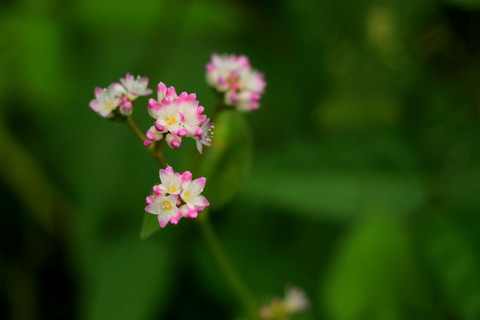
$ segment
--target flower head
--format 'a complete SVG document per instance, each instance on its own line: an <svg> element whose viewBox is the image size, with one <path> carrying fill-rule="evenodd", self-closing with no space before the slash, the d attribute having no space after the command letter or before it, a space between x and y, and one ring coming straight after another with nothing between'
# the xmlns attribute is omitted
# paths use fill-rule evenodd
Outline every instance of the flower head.
<svg viewBox="0 0 480 320"><path fill-rule="evenodd" d="M206 178L202 177L192 180L192 174L188 171L183 172L182 174L174 172L173 167L169 166L164 169L160 169L159 175L160 175L161 184L153 186L153 195L146 197L147 204L145 211L149 213L157 215L159 223L162 228L169 224L177 224L182 217L192 218L196 218L199 212L203 211L209 204L208 200L201 194L205 185Z"/></svg>
<svg viewBox="0 0 480 320"><path fill-rule="evenodd" d="M263 74L252 69L249 61L247 57L242 55L223 55L213 54L211 60L207 65L206 70L207 83L218 91L224 94L224 100L225 104L233 106L242 111L251 111L259 108L259 101L266 85Z"/></svg>
<svg viewBox="0 0 480 320"><path fill-rule="evenodd" d="M273 299L270 305L262 306L259 311L261 319L270 320L287 320L292 314L296 314L305 311L309 308L309 303L306 297L304 292L300 289L295 287L288 286L285 290L285 296L283 299L277 297Z"/></svg>
<svg viewBox="0 0 480 320"><path fill-rule="evenodd" d="M102 116L102 117L109 118L113 116L112 112L119 106L120 102L119 93L122 91L120 83L112 83L108 88L104 89L97 87L95 89L95 95L96 99L92 100L89 104L91 109Z"/></svg>
<svg viewBox="0 0 480 320"><path fill-rule="evenodd" d="M124 89L124 94L128 100L133 101L139 96L143 96L152 94L152 90L147 88L148 84L148 78L139 76L134 77L128 72L125 77L120 79L120 83L121 83Z"/></svg>
<svg viewBox="0 0 480 320"><path fill-rule="evenodd" d="M197 149L199 153L203 153L202 152L203 145L210 146L211 146L211 142L213 134L214 123L210 122L210 118L207 118L200 127L202 132L197 135L195 135Z"/></svg>
<svg viewBox="0 0 480 320"><path fill-rule="evenodd" d="M209 206L209 201L200 193L202 193L206 182L206 178L202 177L196 179L192 181L192 177L191 172L187 171L182 174L182 191L180 195L181 198L185 204L180 208L185 216L191 218L195 218L199 212L203 211L205 207Z"/></svg>
<svg viewBox="0 0 480 320"><path fill-rule="evenodd" d="M135 79L131 74L127 73L125 77L120 79L120 82L113 83L108 88L104 89L98 87L94 89L96 98L90 102L90 108L101 115L102 117L111 118L118 115L121 116L129 116L132 112L133 106L132 102L139 96L152 94L152 90L147 88L148 82L148 78L137 76Z"/></svg>
<svg viewBox="0 0 480 320"><path fill-rule="evenodd" d="M309 302L304 292L300 289L296 287L291 286L287 286L285 292L285 296L284 300L285 306L289 313L296 313L300 312L305 311L309 308Z"/></svg>
<svg viewBox="0 0 480 320"><path fill-rule="evenodd" d="M164 83L160 82L157 87L157 100L153 99L149 99L148 108L149 113L155 120L155 124L147 131L144 143L147 146L158 140L165 139L170 147L175 148L180 147L183 137L190 137L201 141L205 138L211 140L211 128L212 124L208 122L206 115L203 114L204 108L200 106L195 94L190 94L183 92L178 95L174 87L167 87ZM208 145L205 139L203 144ZM197 146L200 153L202 149ZM209 124L204 126L205 121Z"/></svg>

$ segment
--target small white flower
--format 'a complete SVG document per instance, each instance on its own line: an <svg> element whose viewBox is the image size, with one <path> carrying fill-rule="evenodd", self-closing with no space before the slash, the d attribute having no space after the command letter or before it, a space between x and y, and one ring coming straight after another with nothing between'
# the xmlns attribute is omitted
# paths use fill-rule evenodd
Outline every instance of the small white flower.
<svg viewBox="0 0 480 320"><path fill-rule="evenodd" d="M206 177L201 177L191 181L182 181L182 188L183 190L180 196L184 201L186 203L187 207L190 211L200 211L207 206L210 206L208 201L202 194L206 181Z"/></svg>
<svg viewBox="0 0 480 320"><path fill-rule="evenodd" d="M182 128L180 124L181 119L181 115L177 108L173 103L168 105L163 105L160 110L157 111L156 127L164 128L163 131L169 131L174 134L175 134Z"/></svg>
<svg viewBox="0 0 480 320"><path fill-rule="evenodd" d="M270 304L262 306L259 310L259 314L261 319L268 320L283 320L290 319L290 316L307 310L309 307L309 302L306 297L304 292L299 288L287 286L285 292L285 296L283 299L278 297L273 298Z"/></svg>
<svg viewBox="0 0 480 320"><path fill-rule="evenodd" d="M147 205L144 210L152 214L158 215L158 220L161 227L165 227L168 223L175 224L183 217L192 218L196 218L199 212L203 211L209 204L208 200L200 194L202 192L205 185L206 178L202 177L192 181L192 175L188 170L181 174L175 173L172 167L168 167L160 170L160 174L161 184L153 186L153 195L146 197Z"/></svg>
<svg viewBox="0 0 480 320"><path fill-rule="evenodd" d="M308 309L310 304L306 297L305 292L300 289L296 287L287 287L285 291L285 296L284 300L285 306L289 313L296 313L304 311Z"/></svg>
<svg viewBox="0 0 480 320"><path fill-rule="evenodd" d="M197 149L199 153L202 153L203 145L210 146L211 146L211 144L213 133L214 124L212 122L211 123L209 118L208 117L200 127L201 129L201 134L197 135L196 136L196 143Z"/></svg>
<svg viewBox="0 0 480 320"><path fill-rule="evenodd" d="M255 70L251 69L250 62L246 56L224 55L220 56L214 53L210 62L206 68L206 76L208 84L213 87L218 91L224 94L224 100L226 105L234 106L241 111L250 111L258 109L260 97L264 90L266 85L263 74Z"/></svg>
<svg viewBox="0 0 480 320"><path fill-rule="evenodd" d="M90 103L90 108L94 111L99 114L103 117L107 118L112 116L112 112L119 106L120 100L121 89L121 85L117 83L112 83L107 89L103 89L98 87L95 88L95 95L96 99L92 100Z"/></svg>
<svg viewBox="0 0 480 320"><path fill-rule="evenodd" d="M204 140L202 137L202 130L201 125L207 120L207 116L203 114L204 108L200 106L195 94L183 92L177 95L174 87L167 87L164 83L160 82L157 87L158 100L150 99L148 103L148 111L151 117L155 119L154 129L157 130L157 134L153 133L151 128L147 133L144 145L149 146L154 142L165 138L165 140L170 147L175 149L180 147L182 142L182 138L187 137L194 138L197 142L197 148L201 153L202 145L209 145L211 134L207 133Z"/></svg>
<svg viewBox="0 0 480 320"><path fill-rule="evenodd" d="M125 77L120 79L120 81L124 88L124 93L127 98L131 101L135 100L139 96L143 96L151 94L152 90L147 88L148 84L148 78L144 77L139 77L141 76L134 77L128 72Z"/></svg>
<svg viewBox="0 0 480 320"><path fill-rule="evenodd" d="M182 122L181 122L183 126L187 131L190 136L195 135L195 132L200 123L201 118L199 117L198 110L198 102L196 99L194 94L190 94L188 98L182 99L177 99L176 101L178 106L178 110L182 115Z"/></svg>
<svg viewBox="0 0 480 320"><path fill-rule="evenodd" d="M180 210L177 206L177 198L171 195L169 196L158 196L144 209L149 213L158 215L158 219L159 223L162 228L166 226L168 222L172 224L177 224L181 216Z"/></svg>
<svg viewBox="0 0 480 320"><path fill-rule="evenodd" d="M179 173L174 172L172 167L168 165L168 167L164 169L160 169L159 174L161 182L161 189L162 193L166 194L167 193L171 195L179 195L181 192L182 181L181 176Z"/></svg>

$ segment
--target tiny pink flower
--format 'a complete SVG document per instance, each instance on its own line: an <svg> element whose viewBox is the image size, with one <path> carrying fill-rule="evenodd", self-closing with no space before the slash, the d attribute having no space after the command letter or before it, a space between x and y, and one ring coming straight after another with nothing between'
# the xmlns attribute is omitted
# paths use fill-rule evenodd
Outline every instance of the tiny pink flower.
<svg viewBox="0 0 480 320"><path fill-rule="evenodd" d="M183 115L182 125L192 137L195 133L196 128L207 118L203 115L198 113L198 107L199 109L198 102L194 94L191 94L187 96L180 96L176 101L178 111Z"/></svg>
<svg viewBox="0 0 480 320"><path fill-rule="evenodd" d="M285 295L284 302L287 309L289 313L295 313L302 312L308 310L310 304L303 290L292 286L288 286L285 291Z"/></svg>
<svg viewBox="0 0 480 320"><path fill-rule="evenodd" d="M151 98L148 103L148 112L155 120L154 126L147 131L144 145L148 146L155 142L164 138L169 146L174 149L179 148L182 142L182 138L189 137L202 141L204 145L208 145L212 137L211 132L208 132L204 140L202 140L202 125L208 118L203 114L204 108L200 106L195 94L190 94L183 92L178 95L174 87L167 87L164 83L160 82L157 87L157 100ZM201 146L199 149L197 144L197 148L201 153ZM151 131L156 129L156 133Z"/></svg>
<svg viewBox="0 0 480 320"><path fill-rule="evenodd" d="M178 149L181 145L182 141L181 137L168 133L165 138L166 141L169 146L173 149Z"/></svg>
<svg viewBox="0 0 480 320"><path fill-rule="evenodd" d="M109 86L108 88L104 89L97 87L95 89L95 95L96 99L92 100L90 103L90 108L94 111L100 115L105 118L109 118L113 116L112 112L118 107L120 103L120 99L119 94L121 89L119 89L120 84L114 83Z"/></svg>
<svg viewBox="0 0 480 320"><path fill-rule="evenodd" d="M214 125L210 120L208 117L200 127L201 131L199 131L197 135L195 135L196 140L196 144L198 152L201 154L202 152L203 145L210 146L211 146L211 142L212 138Z"/></svg>
<svg viewBox="0 0 480 320"><path fill-rule="evenodd" d="M151 145L154 141L158 141L162 139L163 137L163 133L156 130L155 126L152 126L146 133L146 138L144 141L144 145L147 146Z"/></svg>
<svg viewBox="0 0 480 320"><path fill-rule="evenodd" d="M160 82L157 86L157 101L162 102L164 98L168 98L170 101L176 99L177 97L176 91L174 87L172 86L167 88L165 84L162 82Z"/></svg>
<svg viewBox="0 0 480 320"><path fill-rule="evenodd" d="M163 193L166 194L166 193L177 196L181 193L181 189L182 181L180 174L174 172L172 167L168 165L168 167L164 169L160 169L159 174L161 182L159 190Z"/></svg>
<svg viewBox="0 0 480 320"><path fill-rule="evenodd" d="M260 97L264 90L266 85L263 74L252 69L247 57L242 55L238 56L234 55L221 55L213 54L210 62L206 68L206 75L208 84L216 89L216 90L225 94L224 98L225 104L234 106L241 111L250 111L258 109Z"/></svg>
<svg viewBox="0 0 480 320"><path fill-rule="evenodd" d="M151 94L153 91L147 88L148 82L148 78L137 76L135 79L131 74L127 73L125 77L120 79L120 83L112 83L107 89L95 88L95 93L96 99L90 102L90 106L92 110L98 113L103 117L109 118L117 116L128 116L132 113L133 107L132 103L138 96Z"/></svg>
<svg viewBox="0 0 480 320"><path fill-rule="evenodd" d="M173 104L169 104L161 107L161 108L157 113L158 116L155 123L157 128L163 128L163 131L169 131L175 134L179 131L182 127L180 123L182 116L177 107Z"/></svg>
<svg viewBox="0 0 480 320"><path fill-rule="evenodd" d="M177 205L177 197L171 196L158 196L154 198L153 202L152 202L146 206L145 210L149 213L157 215L160 226L163 228L169 223L173 224L177 224L181 217L181 213Z"/></svg>
<svg viewBox="0 0 480 320"><path fill-rule="evenodd" d="M255 110L259 108L259 103L260 95L257 93L249 91L243 91L238 94L230 91L225 95L225 99L226 104L235 104L238 110L243 111L251 111Z"/></svg>
<svg viewBox="0 0 480 320"><path fill-rule="evenodd" d="M158 220L161 227L165 227L168 223L173 224L177 224L181 217L196 218L199 212L203 211L209 204L208 200L201 194L205 185L206 179L201 177L192 181L192 176L190 172L186 171L181 174L175 172L171 166L160 170L159 174L161 183L153 187L153 195L147 196L146 199L147 204L145 211L152 214L158 215Z"/></svg>
<svg viewBox="0 0 480 320"><path fill-rule="evenodd" d="M152 90L147 88L148 84L148 78L144 77L139 77L141 76L134 77L128 72L125 77L120 79L120 83L124 86L124 93L127 98L131 101L135 100L139 96L143 96L152 94Z"/></svg>
<svg viewBox="0 0 480 320"><path fill-rule="evenodd" d="M182 181L182 188L183 190L180 196L184 201L189 212L201 212L205 207L209 206L208 200L201 194L206 182L206 178L202 177L191 181L186 180Z"/></svg>
<svg viewBox="0 0 480 320"><path fill-rule="evenodd" d="M272 299L271 304L263 306L259 309L259 314L261 319L268 320L285 320L290 318L290 316L308 310L309 306L309 302L306 297L304 292L300 289L295 287L287 287L285 291L285 298L280 298L276 297Z"/></svg>

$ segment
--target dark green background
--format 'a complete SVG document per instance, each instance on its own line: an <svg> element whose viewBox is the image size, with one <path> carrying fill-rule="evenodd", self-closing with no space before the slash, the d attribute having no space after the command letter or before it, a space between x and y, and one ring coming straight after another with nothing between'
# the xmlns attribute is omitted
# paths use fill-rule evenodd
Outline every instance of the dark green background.
<svg viewBox="0 0 480 320"><path fill-rule="evenodd" d="M0 319L50 319L236 319L244 314L211 258L195 221L184 219L175 227L169 226L143 242L138 237L143 215L144 199L158 179L157 165L126 127L100 118L88 108L95 86L105 87L129 72L149 77L152 89L160 80L180 91L195 92L209 114L216 100L204 79L204 69L212 52L248 54L253 66L266 74L267 86L259 111L245 115L254 135L254 153L251 170L238 194L224 207L211 212L212 223L229 255L260 304L281 295L288 282L304 288L313 308L303 319L357 320L440 319L480 319L480 193L480 0L333 1L294 0L272 1L171 1L25 0L0 3L0 249ZM184 171L195 144L187 141L181 150L167 152L169 163ZM133 113L143 131L154 122L146 113L146 98L139 98Z"/></svg>

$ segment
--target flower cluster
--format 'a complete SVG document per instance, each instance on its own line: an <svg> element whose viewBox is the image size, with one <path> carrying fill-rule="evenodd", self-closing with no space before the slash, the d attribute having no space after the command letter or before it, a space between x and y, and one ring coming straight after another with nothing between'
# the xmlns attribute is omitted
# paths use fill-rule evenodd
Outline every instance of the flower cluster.
<svg viewBox="0 0 480 320"><path fill-rule="evenodd" d="M176 225L182 217L192 218L196 218L199 212L203 211L205 207L209 206L208 200L201 194L205 185L206 178L202 177L192 180L192 174L188 171L183 172L182 174L174 172L173 167L169 166L164 169L160 169L159 175L160 175L161 184L153 186L153 195L146 197L147 204L145 211L152 214L158 215L158 220L161 227L165 227L169 223Z"/></svg>
<svg viewBox="0 0 480 320"><path fill-rule="evenodd" d="M224 101L226 105L234 106L241 111L251 111L259 108L259 102L261 95L264 91L265 86L265 82L263 73L253 70L247 57L242 55L223 55L213 54L210 62L206 67L206 75L208 84L220 92L225 94Z"/></svg>
<svg viewBox="0 0 480 320"><path fill-rule="evenodd" d="M152 93L152 90L147 88L148 84L148 78L139 76L135 77L128 73L127 73L125 77L120 79L120 82L113 83L107 88L95 87L95 99L90 102L90 108L97 113L106 118L110 118L114 116L116 112L118 112L125 117L132 113L132 102L139 96L148 95Z"/></svg>
<svg viewBox="0 0 480 320"><path fill-rule="evenodd" d="M165 84L160 82L157 87L158 100L150 99L148 105L148 111L151 116L156 119L154 124L146 133L145 146L151 145L154 141L158 141L165 138L169 146L175 149L180 147L183 137L191 137L195 139L197 144L197 149L201 154L203 145L210 146L213 125L208 117L203 114L204 108L200 106L195 94L190 94L183 92L177 96L176 89L172 86L167 88Z"/></svg>
<svg viewBox="0 0 480 320"><path fill-rule="evenodd" d="M283 299L279 298L274 298L269 306L264 306L260 308L260 315L261 319L270 320L287 320L290 315L305 311L309 308L309 303L306 297L304 292L300 289L295 287L287 287L285 291L285 296Z"/></svg>

